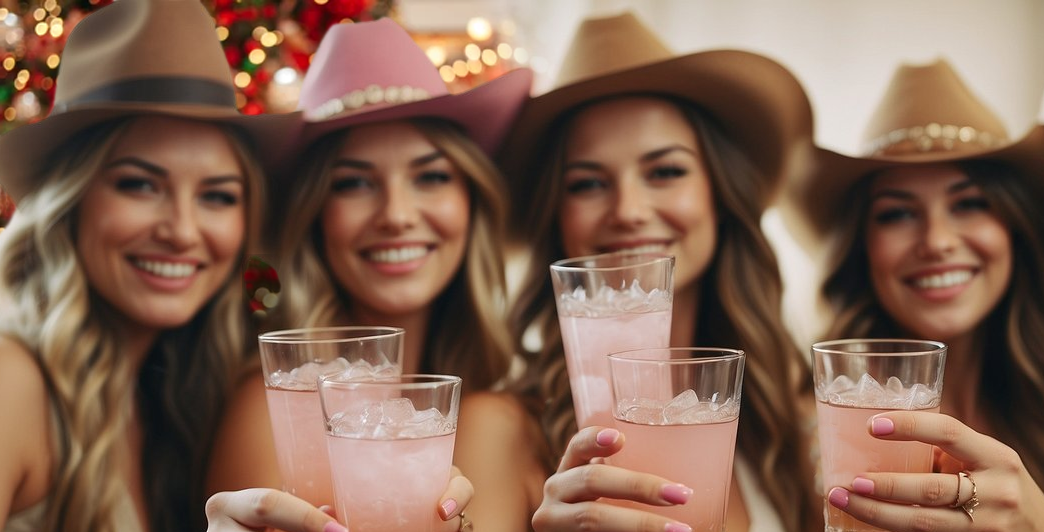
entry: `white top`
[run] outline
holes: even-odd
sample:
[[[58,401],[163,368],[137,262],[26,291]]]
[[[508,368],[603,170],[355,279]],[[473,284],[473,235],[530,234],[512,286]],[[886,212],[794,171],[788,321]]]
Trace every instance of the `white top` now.
[[[760,482],[747,462],[737,455],[734,462],[734,470],[739,491],[745,504],[750,524],[749,532],[785,532],[784,526],[766,494],[762,491]]]

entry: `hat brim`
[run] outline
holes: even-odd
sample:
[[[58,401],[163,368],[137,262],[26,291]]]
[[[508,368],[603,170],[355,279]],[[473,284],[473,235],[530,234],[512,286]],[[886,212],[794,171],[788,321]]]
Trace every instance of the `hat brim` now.
[[[231,125],[240,128],[254,144],[254,153],[266,168],[276,167],[290,151],[290,143],[286,140],[295,135],[300,122],[300,113],[261,115],[244,115],[233,110],[215,107],[148,103],[144,104],[107,104],[96,106],[83,106],[50,116],[36,123],[20,126],[0,137],[0,159],[3,163],[1,182],[4,189],[16,202],[34,188],[33,176],[61,145],[81,131],[94,125],[120,118],[155,115]]]
[[[504,170],[521,196],[528,188],[528,178],[536,170],[532,165],[543,157],[549,132],[566,112],[574,108],[603,98],[634,94],[665,95],[692,102],[713,115],[766,178],[775,183],[780,178],[791,142],[804,138],[811,142],[812,130],[812,114],[810,102],[797,79],[781,65],[764,56],[738,50],[715,50],[694,53],[639,67],[626,69],[582,80],[533,98],[526,107],[508,140],[500,157]]]
[[[781,195],[779,206],[782,218],[797,242],[809,251],[815,253],[821,252],[841,218],[852,206],[843,205],[847,191],[862,178],[872,173],[892,167],[980,160],[994,160],[1008,163],[1040,178],[1044,178],[1044,124],[1033,127],[1023,138],[1005,146],[979,150],[926,152],[906,155],[858,158],[846,156],[817,146],[808,156],[804,171],[795,174]]]
[[[448,94],[424,100],[383,107],[324,120],[304,122],[299,146],[302,150],[324,136],[354,126],[423,117],[443,119],[460,125],[468,136],[490,157],[494,156],[529,95],[533,74],[530,69],[516,69],[477,87],[458,94]]]

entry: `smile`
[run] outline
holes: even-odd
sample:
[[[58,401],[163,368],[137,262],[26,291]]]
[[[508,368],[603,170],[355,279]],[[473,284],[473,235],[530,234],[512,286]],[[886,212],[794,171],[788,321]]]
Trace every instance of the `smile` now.
[[[394,264],[412,261],[423,257],[429,253],[429,249],[425,246],[411,246],[407,247],[378,249],[366,252],[365,256],[369,260],[374,262]]]
[[[183,278],[191,276],[197,270],[196,266],[190,264],[141,260],[135,260],[134,263],[136,267],[158,277],[171,278]]]
[[[961,270],[959,271],[953,271],[916,278],[912,280],[912,284],[917,288],[930,289],[937,289],[948,288],[964,284],[970,281],[974,274],[968,270]]]

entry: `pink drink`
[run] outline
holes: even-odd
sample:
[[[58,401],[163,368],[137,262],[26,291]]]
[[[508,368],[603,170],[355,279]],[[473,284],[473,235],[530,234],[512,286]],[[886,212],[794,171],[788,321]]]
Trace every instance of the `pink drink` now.
[[[276,451],[285,491],[316,505],[333,504],[334,498],[327,445],[324,440],[325,430],[318,390],[288,390],[276,388],[266,388],[266,392]]]
[[[933,446],[920,442],[906,442],[878,440],[867,433],[867,425],[869,417],[896,409],[863,408],[833,405],[818,400],[817,407],[823,478],[825,487],[824,495],[834,486],[848,487],[855,477],[867,472],[912,472],[917,473],[932,472]],[[824,501],[827,532],[854,532],[877,531],[881,529],[862,523]],[[938,412],[940,407],[936,406],[919,411]]]
[[[722,532],[732,473],[734,450],[738,425],[738,417],[729,421],[714,423],[679,425],[650,425],[636,424],[618,419],[616,427],[625,434],[626,442],[621,452],[611,458],[612,464],[631,470],[654,474],[674,482],[682,483],[694,489],[694,495],[687,504],[669,507],[650,506],[630,501],[606,500],[614,504],[636,508],[668,517],[691,526],[694,532]]]
[[[613,426],[613,400],[607,355],[612,352],[642,348],[668,347],[670,341],[671,313],[669,302],[666,309],[640,313],[628,313],[602,317],[571,316],[560,314],[560,324],[578,428],[596,425]]]
[[[339,519],[353,532],[428,532],[436,527],[438,502],[449,481],[455,432],[432,437],[409,439],[367,439],[327,435],[330,460],[337,494],[336,509]]]

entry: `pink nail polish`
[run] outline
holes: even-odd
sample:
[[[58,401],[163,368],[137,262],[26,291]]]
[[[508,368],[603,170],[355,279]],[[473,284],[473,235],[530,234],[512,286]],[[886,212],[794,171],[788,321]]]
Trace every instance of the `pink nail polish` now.
[[[348,529],[341,525],[335,521],[330,521],[326,523],[323,529],[323,532],[348,532]]]
[[[685,504],[689,499],[693,493],[693,490],[681,484],[665,484],[661,490],[661,497],[666,501],[675,504]]]
[[[441,508],[443,511],[443,518],[450,516],[457,507],[457,502],[453,499],[448,499],[442,503]]]
[[[849,492],[843,488],[837,487],[833,487],[829,493],[828,498],[829,502],[834,506],[840,509],[846,509],[849,503]]]
[[[616,442],[619,436],[619,432],[614,429],[604,429],[596,434],[596,443],[603,447],[607,447]]]
[[[875,485],[873,481],[862,477],[856,477],[852,483],[852,490],[858,494],[867,495],[872,495]]]
[[[894,433],[894,422],[890,419],[886,417],[879,417],[872,420],[871,430],[874,435],[888,435]]]
[[[692,532],[691,527],[682,523],[668,523],[665,527],[665,532]]]

